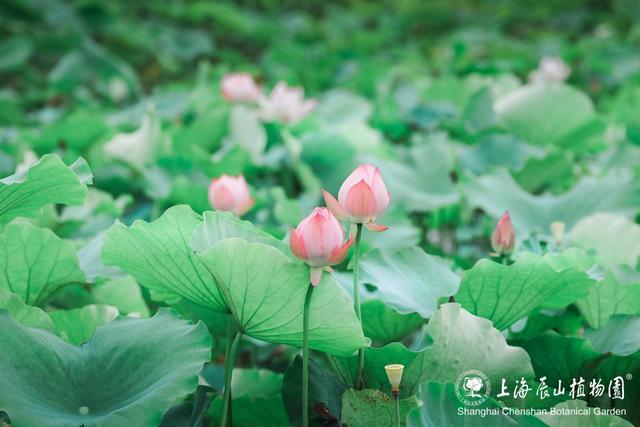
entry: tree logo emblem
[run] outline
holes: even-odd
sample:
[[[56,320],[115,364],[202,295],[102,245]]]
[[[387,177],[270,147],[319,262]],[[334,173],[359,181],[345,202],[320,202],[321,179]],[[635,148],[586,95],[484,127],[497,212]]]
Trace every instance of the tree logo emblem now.
[[[468,406],[478,406],[485,402],[490,397],[491,386],[489,378],[482,372],[477,370],[467,370],[458,377],[455,383],[455,393],[460,402]]]

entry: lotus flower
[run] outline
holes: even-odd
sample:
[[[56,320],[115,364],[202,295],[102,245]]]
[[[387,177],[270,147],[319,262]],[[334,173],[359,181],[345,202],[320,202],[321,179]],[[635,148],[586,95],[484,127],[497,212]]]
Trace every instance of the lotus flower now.
[[[567,64],[559,57],[543,57],[541,60],[537,69],[532,71],[529,75],[529,80],[534,83],[555,82],[562,82],[566,80],[571,73],[571,70]]]
[[[337,200],[329,193],[323,190],[323,194],[327,207],[340,219],[349,218],[352,223],[361,223],[371,230],[376,231],[385,231],[388,227],[375,223],[376,218],[385,211],[389,204],[390,196],[387,190],[379,169],[371,164],[362,164],[355,169],[346,179],[341,186]]]
[[[247,183],[242,175],[234,176],[222,175],[220,178],[213,179],[209,187],[208,196],[210,204],[215,210],[227,211],[231,212],[238,216],[242,215],[251,209],[255,201],[251,198]]]
[[[286,83],[281,81],[273,89],[268,97],[261,97],[259,102],[260,106],[259,116],[266,121],[275,121],[290,124],[294,124],[300,121],[308,115],[315,107],[316,101],[311,99],[307,100],[304,99],[304,90],[300,87],[289,87]]]
[[[262,95],[261,88],[255,81],[252,76],[246,73],[231,73],[224,76],[221,82],[221,90],[223,97],[229,101],[236,102],[257,102]]]
[[[508,255],[512,252],[515,244],[515,233],[508,211],[505,212],[494,229],[491,238],[491,245],[495,253],[503,256]]]
[[[293,254],[301,259],[311,267],[310,274],[310,281],[313,286],[318,285],[321,279],[323,268],[340,263],[344,259],[351,244],[351,240],[344,242],[344,232],[337,218],[326,208],[316,208],[311,214],[300,222],[296,229],[291,229],[290,244]]]

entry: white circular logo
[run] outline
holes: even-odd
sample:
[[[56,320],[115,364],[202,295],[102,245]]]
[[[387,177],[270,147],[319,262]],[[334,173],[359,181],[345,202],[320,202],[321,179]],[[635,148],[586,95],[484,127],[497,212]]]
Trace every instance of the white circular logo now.
[[[485,402],[489,398],[491,390],[491,386],[489,378],[482,372],[477,370],[467,370],[460,375],[456,380],[455,385],[455,393],[460,402],[468,406],[478,406]]]

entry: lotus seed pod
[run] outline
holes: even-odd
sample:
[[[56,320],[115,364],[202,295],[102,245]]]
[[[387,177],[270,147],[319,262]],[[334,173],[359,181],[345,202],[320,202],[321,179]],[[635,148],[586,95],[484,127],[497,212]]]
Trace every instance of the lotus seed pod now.
[[[400,364],[390,364],[385,366],[386,375],[392,387],[392,391],[398,391],[401,383],[404,367],[404,365]]]

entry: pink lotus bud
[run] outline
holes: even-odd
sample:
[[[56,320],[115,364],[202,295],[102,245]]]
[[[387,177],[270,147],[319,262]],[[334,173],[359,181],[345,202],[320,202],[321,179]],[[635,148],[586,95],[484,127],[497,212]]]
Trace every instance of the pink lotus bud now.
[[[242,174],[235,177],[223,175],[220,178],[213,179],[209,187],[208,195],[211,206],[216,210],[227,211],[231,212],[238,216],[242,215],[251,209],[255,201],[251,198],[248,186]]]
[[[509,255],[513,250],[515,243],[515,231],[511,222],[508,211],[505,212],[494,229],[491,238],[491,245],[495,253],[502,255]]]
[[[281,81],[273,89],[268,97],[262,97],[260,100],[260,117],[266,121],[275,121],[283,123],[294,124],[300,121],[308,115],[315,107],[316,101],[311,99],[307,100],[304,99],[304,90],[300,87],[289,87],[286,83]]]
[[[348,218],[354,223],[361,223],[373,231],[384,231],[388,227],[375,223],[376,218],[385,211],[389,204],[390,196],[387,190],[379,169],[371,164],[362,164],[355,169],[346,179],[341,186],[337,201],[329,192],[323,191],[326,204],[338,218]]]
[[[344,232],[337,218],[326,208],[316,208],[311,214],[300,222],[296,229],[291,229],[290,244],[293,254],[307,263],[311,268],[311,283],[315,286],[320,282],[323,267],[338,264],[344,259],[351,244],[351,239],[344,243]]]
[[[223,97],[229,101],[236,102],[257,102],[262,95],[261,90],[251,75],[244,73],[231,73],[224,76],[220,86]]]

